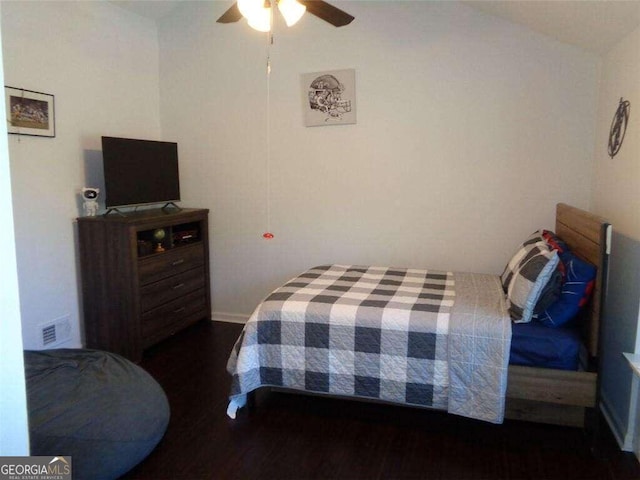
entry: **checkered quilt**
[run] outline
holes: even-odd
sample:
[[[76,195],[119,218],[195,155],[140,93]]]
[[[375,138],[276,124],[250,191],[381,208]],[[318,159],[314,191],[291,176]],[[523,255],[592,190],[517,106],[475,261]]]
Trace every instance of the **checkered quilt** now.
[[[456,335],[449,336],[451,315],[456,297],[454,273],[410,269],[332,265],[312,268],[276,290],[260,304],[247,323],[231,354],[227,367],[233,378],[229,413],[233,418],[236,409],[244,403],[247,393],[261,386],[274,386],[340,396],[362,397],[447,410],[450,403],[450,352],[460,352],[458,347],[450,345],[451,337],[464,344],[468,339],[463,329],[455,328]],[[471,365],[469,372],[477,370],[477,360],[468,361],[458,355],[453,364],[457,369]],[[502,421],[502,411],[498,411],[495,419],[463,412],[458,413],[491,421]],[[496,285],[499,295],[504,296],[498,281]],[[501,385],[495,385],[495,392],[504,391]],[[510,330],[509,317],[506,313],[506,321]],[[506,387],[506,363],[504,383]]]

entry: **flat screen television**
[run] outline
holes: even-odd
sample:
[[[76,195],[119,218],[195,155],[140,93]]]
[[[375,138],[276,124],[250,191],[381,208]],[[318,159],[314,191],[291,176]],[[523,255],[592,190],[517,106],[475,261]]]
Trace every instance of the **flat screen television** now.
[[[177,143],[173,142],[156,141],[102,136],[102,141],[106,207],[110,209],[121,207],[175,202],[180,200],[179,174],[178,163],[178,150]]]

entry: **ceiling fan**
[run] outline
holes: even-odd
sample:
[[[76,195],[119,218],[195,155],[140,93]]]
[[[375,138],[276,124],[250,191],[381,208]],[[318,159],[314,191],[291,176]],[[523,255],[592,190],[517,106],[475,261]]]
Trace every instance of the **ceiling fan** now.
[[[220,23],[231,23],[239,21],[243,17],[247,18],[249,25],[254,29],[265,32],[270,31],[271,27],[271,7],[277,5],[288,26],[292,26],[301,18],[305,11],[337,27],[347,25],[353,21],[354,17],[340,9],[324,1],[318,0],[238,0],[216,21]]]

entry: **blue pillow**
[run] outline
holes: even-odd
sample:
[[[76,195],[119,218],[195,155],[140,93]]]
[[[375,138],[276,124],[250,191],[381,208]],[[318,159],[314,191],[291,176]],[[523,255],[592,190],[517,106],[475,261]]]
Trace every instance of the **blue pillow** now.
[[[565,272],[565,280],[562,287],[559,300],[554,303],[537,316],[537,320],[548,327],[559,327],[565,325],[573,319],[587,302],[591,294],[594,287],[597,270],[595,266],[580,259],[567,249],[558,254],[564,266]]]

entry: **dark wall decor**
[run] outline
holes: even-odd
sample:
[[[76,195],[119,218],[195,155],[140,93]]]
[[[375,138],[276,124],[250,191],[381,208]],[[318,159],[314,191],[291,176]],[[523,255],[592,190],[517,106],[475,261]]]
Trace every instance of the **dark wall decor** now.
[[[608,155],[612,158],[617,154],[620,149],[623,142],[630,113],[630,102],[621,98],[619,104],[613,118],[610,130],[608,148]]]
[[[5,86],[6,113],[7,119],[7,127],[8,133],[15,134],[36,136],[55,137],[55,120],[54,95],[23,89]]]

